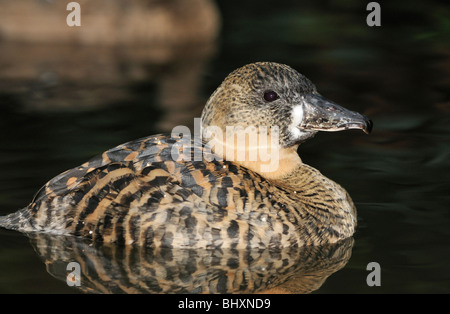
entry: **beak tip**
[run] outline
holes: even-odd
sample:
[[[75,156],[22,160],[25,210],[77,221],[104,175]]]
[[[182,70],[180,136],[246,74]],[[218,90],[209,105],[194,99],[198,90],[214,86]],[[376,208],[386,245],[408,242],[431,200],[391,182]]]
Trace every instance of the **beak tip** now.
[[[366,134],[370,134],[371,133],[373,128],[373,124],[372,120],[368,120],[370,119],[366,120],[366,127],[365,125],[364,131]]]

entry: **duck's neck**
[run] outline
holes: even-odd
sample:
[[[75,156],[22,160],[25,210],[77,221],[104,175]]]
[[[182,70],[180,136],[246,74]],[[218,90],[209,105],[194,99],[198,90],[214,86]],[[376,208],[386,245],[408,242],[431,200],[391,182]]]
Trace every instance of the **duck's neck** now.
[[[242,143],[237,139],[228,140],[223,141],[220,137],[214,137],[210,144],[213,152],[221,157],[225,160],[234,162],[247,168],[259,174],[266,179],[277,180],[284,178],[293,172],[303,164],[297,152],[298,145],[285,148],[279,146],[278,139],[274,140],[271,136],[258,134],[253,139],[253,143],[248,134],[241,138]]]
[[[277,154],[274,154],[275,158],[268,161],[248,161],[240,162],[240,164],[249,169],[256,172],[262,176],[267,179],[274,180],[281,180],[296,171],[302,164],[301,158],[299,156],[296,149],[298,146],[294,147],[278,149]]]

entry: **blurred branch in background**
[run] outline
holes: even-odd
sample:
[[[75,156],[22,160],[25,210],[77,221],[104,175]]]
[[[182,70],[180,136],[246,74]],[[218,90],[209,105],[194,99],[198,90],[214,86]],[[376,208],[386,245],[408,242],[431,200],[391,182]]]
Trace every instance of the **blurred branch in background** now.
[[[204,67],[213,54],[221,23],[220,15],[215,4],[209,0],[141,0],[137,1],[115,0],[79,0],[81,11],[81,27],[69,27],[66,22],[68,1],[34,0],[12,1],[0,0],[0,93],[7,93],[19,100],[25,110],[73,110],[97,108],[122,100],[133,100],[133,95],[130,86],[140,82],[154,80],[158,91],[158,100],[149,99],[149,106],[161,105],[163,111],[174,112],[161,119],[161,128],[167,130],[193,116],[193,108],[201,108],[204,101],[200,96],[200,85]]]

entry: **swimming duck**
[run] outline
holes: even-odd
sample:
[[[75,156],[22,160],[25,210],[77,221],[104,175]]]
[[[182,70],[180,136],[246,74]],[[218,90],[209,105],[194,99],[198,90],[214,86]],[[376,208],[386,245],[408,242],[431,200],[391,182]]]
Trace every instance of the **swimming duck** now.
[[[0,227],[26,232],[40,232],[79,236],[98,241],[154,247],[187,248],[275,248],[333,243],[352,236],[357,222],[355,206],[345,189],[310,166],[303,163],[297,152],[299,144],[312,137],[319,131],[337,131],[358,128],[369,134],[373,124],[367,117],[344,108],[324,98],[307,78],[287,65],[270,62],[259,62],[246,65],[230,73],[207,101],[201,116],[202,133],[209,137],[199,139],[176,135],[157,135],[143,138],[117,146],[81,165],[56,176],[40,189],[26,208],[0,218]],[[229,129],[245,131],[244,142],[236,142]],[[269,159],[261,151],[270,152]]]

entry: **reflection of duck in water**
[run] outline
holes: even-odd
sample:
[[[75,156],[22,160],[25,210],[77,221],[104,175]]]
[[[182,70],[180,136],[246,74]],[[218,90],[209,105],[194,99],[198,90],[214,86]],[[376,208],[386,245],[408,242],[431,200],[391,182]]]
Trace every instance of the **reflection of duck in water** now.
[[[44,262],[49,273],[64,282],[68,279],[68,264],[75,261],[79,264],[76,288],[89,293],[309,293],[320,288],[327,278],[344,267],[350,258],[353,242],[352,237],[337,243],[318,246],[290,247],[277,250],[262,249],[252,250],[218,249],[188,249],[150,248],[139,246],[120,246],[103,243],[92,243],[86,239],[73,237],[36,233],[30,235],[30,241],[38,254]]]
[[[355,128],[370,132],[372,125],[367,118],[328,101],[318,94],[313,84],[306,78],[288,66],[274,63],[255,63],[243,67],[231,73],[209,99],[202,114],[203,128],[215,126],[214,154],[208,144],[192,140],[193,149],[188,151],[180,143],[186,143],[185,139],[160,135],[144,138],[118,146],[76,168],[67,171],[48,182],[37,194],[28,207],[0,219],[0,226],[24,232],[41,232],[76,235],[100,241],[144,245],[153,247],[222,248],[253,248],[315,245],[338,241],[353,235],[356,223],[356,210],[346,191],[315,169],[302,163],[296,152],[298,145],[315,134],[318,130],[333,131]],[[253,147],[250,140],[244,146],[226,145],[216,134],[226,134],[227,126],[253,127],[259,131],[255,147],[261,149],[264,137],[270,152],[276,152],[277,162],[249,158]],[[276,143],[267,139],[269,130],[279,129]],[[221,156],[234,158],[243,152],[245,156],[241,161],[220,160]],[[197,156],[199,151],[203,153],[200,160],[185,161],[188,153]]]

